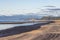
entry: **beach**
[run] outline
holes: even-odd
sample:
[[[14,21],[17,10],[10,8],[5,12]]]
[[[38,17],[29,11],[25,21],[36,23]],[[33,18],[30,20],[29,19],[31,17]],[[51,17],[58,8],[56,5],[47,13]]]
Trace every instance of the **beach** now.
[[[3,34],[7,32],[8,34],[7,35],[6,34],[2,36],[0,36],[0,40],[59,40],[60,37],[60,30],[59,29],[60,29],[60,21],[55,21],[54,23],[42,23],[42,24],[37,24],[29,27],[25,26],[25,28],[24,27],[21,27],[19,28],[19,27],[16,27],[11,29],[7,29],[8,31],[5,30],[2,30],[3,32],[2,32]],[[15,31],[15,34],[14,34]],[[26,28],[28,28],[26,29]],[[11,32],[11,31],[13,31]],[[21,29],[20,28],[21,28]],[[24,30],[23,30],[24,29]],[[10,33],[9,32],[10,32]]]

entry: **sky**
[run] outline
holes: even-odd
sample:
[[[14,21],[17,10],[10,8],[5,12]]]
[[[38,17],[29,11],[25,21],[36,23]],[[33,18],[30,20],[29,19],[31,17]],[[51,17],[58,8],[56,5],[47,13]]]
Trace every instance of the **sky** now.
[[[35,13],[41,11],[39,10],[45,7],[43,6],[55,6],[59,8],[60,8],[60,0],[0,0],[0,15],[12,15],[19,14],[17,15],[22,14],[31,13]]]

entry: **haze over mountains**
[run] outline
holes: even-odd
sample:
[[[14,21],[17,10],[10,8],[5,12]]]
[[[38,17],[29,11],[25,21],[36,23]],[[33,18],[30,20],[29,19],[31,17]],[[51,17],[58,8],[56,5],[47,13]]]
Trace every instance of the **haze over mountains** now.
[[[47,20],[54,19],[60,19],[60,8],[54,8],[50,7],[52,8],[47,8],[42,10],[39,12],[33,13],[29,13],[16,15],[6,16],[8,15],[0,15],[0,20],[1,22],[8,21],[21,21],[26,20],[37,19],[37,20],[40,19],[38,20],[43,19],[49,19]],[[46,18],[46,16],[47,16],[47,17]],[[42,17],[43,17],[43,18],[42,19]]]
[[[41,19],[44,20],[56,19],[60,19],[60,16],[54,17],[56,16],[50,16],[52,15],[48,16],[50,15],[45,15],[33,14],[28,14],[24,15],[19,15],[7,16],[0,16],[0,22],[6,22],[11,21],[12,22],[13,21],[14,22],[25,21],[23,20],[27,21],[32,19],[41,20]]]
[[[29,20],[34,18],[35,19],[40,19],[42,17],[40,15],[36,14],[28,14],[24,15],[19,15],[7,16],[2,15],[4,16],[0,16],[0,21],[20,21],[25,20]]]

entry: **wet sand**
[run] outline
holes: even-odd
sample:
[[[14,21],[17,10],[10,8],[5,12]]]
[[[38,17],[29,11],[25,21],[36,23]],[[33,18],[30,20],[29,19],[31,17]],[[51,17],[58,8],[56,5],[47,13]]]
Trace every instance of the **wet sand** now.
[[[47,22],[47,23],[40,23],[41,24],[31,25],[31,26],[23,26],[23,27],[20,27],[18,26],[18,27],[14,27],[15,28],[7,29],[7,30],[2,30],[2,31],[0,31],[0,40],[44,40],[45,39],[45,40],[50,40],[50,39],[45,38],[46,35],[48,38],[49,36],[47,36],[47,35],[50,35],[51,32],[54,31],[52,30],[52,26],[54,29],[53,24],[55,24],[55,23]],[[51,31],[50,33],[49,31]],[[52,30],[52,31],[51,31]],[[4,34],[4,35],[3,34]],[[53,35],[53,34],[52,35]],[[55,34],[54,34],[55,35]]]

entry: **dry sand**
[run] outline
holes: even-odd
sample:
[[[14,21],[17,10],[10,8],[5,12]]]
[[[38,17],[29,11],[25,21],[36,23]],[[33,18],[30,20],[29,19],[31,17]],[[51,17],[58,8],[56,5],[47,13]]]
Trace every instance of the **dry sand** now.
[[[27,32],[14,35],[4,37],[0,37],[0,40],[60,40],[60,21],[57,21],[56,19],[55,23],[51,23],[46,25],[42,25],[41,28]]]

